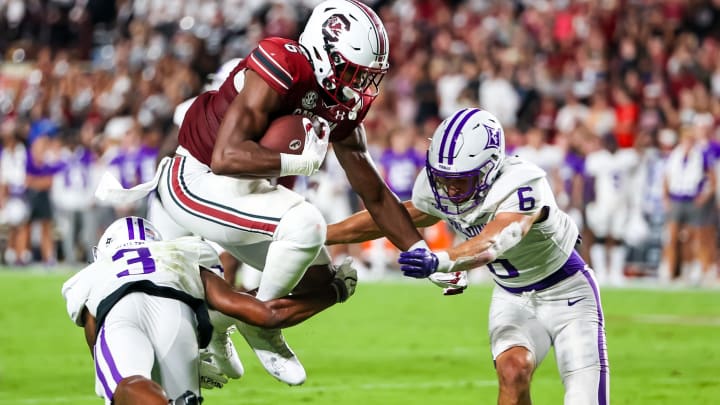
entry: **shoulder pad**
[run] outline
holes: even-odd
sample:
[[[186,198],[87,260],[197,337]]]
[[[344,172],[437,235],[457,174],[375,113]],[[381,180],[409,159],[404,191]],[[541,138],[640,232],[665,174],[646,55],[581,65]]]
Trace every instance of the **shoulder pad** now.
[[[290,89],[299,76],[299,72],[305,64],[309,66],[309,62],[302,53],[300,46],[295,41],[279,38],[268,38],[261,41],[258,45],[250,54],[247,59],[247,66],[251,69],[259,74],[270,86],[281,94],[286,94]]]
[[[546,176],[546,172],[539,167],[518,157],[514,156],[506,159],[499,176],[492,185],[488,194],[479,211],[484,212],[493,212],[501,202],[505,200],[508,195],[514,192],[521,187]]]

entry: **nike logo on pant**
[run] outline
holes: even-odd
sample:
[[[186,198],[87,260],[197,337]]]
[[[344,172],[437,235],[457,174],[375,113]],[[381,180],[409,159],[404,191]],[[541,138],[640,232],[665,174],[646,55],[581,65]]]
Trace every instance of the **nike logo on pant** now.
[[[581,301],[585,299],[587,297],[583,297],[574,300],[570,299],[568,299],[567,304],[568,306],[572,306]]]

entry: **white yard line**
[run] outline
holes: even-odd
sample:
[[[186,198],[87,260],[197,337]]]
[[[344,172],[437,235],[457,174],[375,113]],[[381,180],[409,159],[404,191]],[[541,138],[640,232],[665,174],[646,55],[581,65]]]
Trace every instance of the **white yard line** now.
[[[627,317],[630,319],[641,323],[654,324],[690,325],[697,326],[720,326],[720,316],[715,316],[709,315],[705,316],[699,315],[686,315],[664,314],[646,314],[642,315],[635,315]]]

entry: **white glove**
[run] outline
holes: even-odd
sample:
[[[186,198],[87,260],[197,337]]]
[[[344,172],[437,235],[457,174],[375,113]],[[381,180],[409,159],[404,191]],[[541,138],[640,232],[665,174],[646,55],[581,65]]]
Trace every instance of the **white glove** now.
[[[351,266],[353,259],[350,257],[346,257],[344,261],[336,270],[332,285],[337,295],[337,302],[341,303],[345,301],[354,294],[356,287],[358,278],[357,277],[357,271]]]
[[[326,120],[319,117],[314,117],[312,122],[307,118],[303,118],[306,137],[302,154],[298,155],[281,153],[281,169],[280,176],[297,175],[301,175],[310,176],[318,171],[325,158],[327,152],[329,135],[329,125]],[[310,124],[311,128],[307,125]]]
[[[428,279],[436,285],[444,289],[443,292],[444,295],[452,295],[461,294],[468,286],[467,271],[455,271],[457,272],[445,273],[437,272],[430,275]]]
[[[228,382],[228,378],[222,373],[220,369],[215,363],[210,352],[204,351],[200,351],[200,358],[199,372],[200,378],[200,386],[204,389],[223,388],[224,384]]]

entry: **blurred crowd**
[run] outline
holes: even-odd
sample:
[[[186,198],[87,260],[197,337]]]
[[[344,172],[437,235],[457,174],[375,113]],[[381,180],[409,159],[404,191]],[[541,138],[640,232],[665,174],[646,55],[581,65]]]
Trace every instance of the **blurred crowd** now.
[[[621,284],[630,276],[651,276],[665,282],[712,283],[717,279],[718,212],[720,192],[715,184],[720,163],[720,0],[468,0],[464,1],[382,0],[365,2],[377,10],[388,31],[391,45],[391,69],[365,123],[374,157],[386,181],[401,199],[409,199],[414,177],[423,167],[427,141],[438,122],[459,108],[476,105],[495,114],[504,125],[508,151],[534,162],[549,172],[559,205],[572,213],[583,233],[582,255],[591,262],[603,283]],[[296,39],[316,1],[215,0],[0,0],[0,131],[2,135],[0,212],[5,265],[89,261],[100,229],[120,215],[145,213],[146,206],[100,206],[91,198],[99,177],[108,169],[128,188],[153,176],[156,159],[172,150],[177,129],[172,120],[175,106],[198,93],[224,60],[246,56],[259,40],[270,35]],[[297,182],[296,188],[317,204],[331,223],[361,208],[331,153],[321,173]],[[380,241],[359,252],[371,268],[384,268],[395,253]],[[447,230],[435,227],[425,234],[435,247],[454,243]]]

